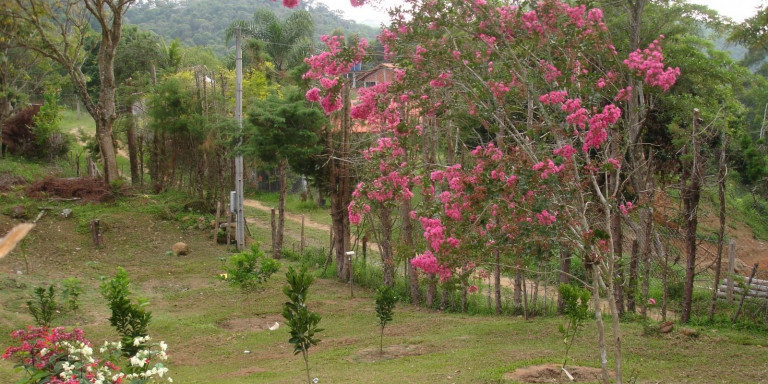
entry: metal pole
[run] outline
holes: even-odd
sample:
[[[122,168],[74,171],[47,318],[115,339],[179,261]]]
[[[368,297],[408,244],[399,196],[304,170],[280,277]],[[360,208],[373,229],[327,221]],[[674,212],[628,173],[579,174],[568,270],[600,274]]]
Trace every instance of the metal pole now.
[[[237,250],[243,251],[245,243],[244,234],[244,230],[245,220],[244,222],[243,195],[244,191],[243,184],[243,159],[242,155],[238,154],[235,159],[235,177],[236,205],[235,209],[236,217],[236,238]],[[236,31],[236,81],[235,104],[235,117],[238,123],[239,133],[242,134],[242,38],[241,29],[238,27]],[[242,136],[237,145],[239,148],[242,144]]]

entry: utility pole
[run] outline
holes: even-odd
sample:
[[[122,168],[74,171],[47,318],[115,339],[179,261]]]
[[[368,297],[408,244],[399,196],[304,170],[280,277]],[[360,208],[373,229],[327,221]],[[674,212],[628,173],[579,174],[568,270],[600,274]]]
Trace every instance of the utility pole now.
[[[244,236],[244,227],[245,225],[243,203],[244,199],[243,176],[243,157],[239,152],[235,159],[235,187],[236,197],[235,201],[236,225],[236,236],[235,236],[237,248],[240,251],[244,250],[245,241]],[[241,27],[236,28],[236,81],[235,104],[235,117],[238,123],[240,137],[237,146],[237,150],[242,144],[242,44],[242,36]]]

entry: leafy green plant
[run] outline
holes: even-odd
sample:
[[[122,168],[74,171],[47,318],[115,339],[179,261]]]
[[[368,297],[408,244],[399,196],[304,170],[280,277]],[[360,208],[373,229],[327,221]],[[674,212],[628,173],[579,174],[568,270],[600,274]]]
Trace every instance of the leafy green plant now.
[[[250,252],[248,251],[236,254],[228,258],[225,267],[226,279],[244,289],[251,289],[269,279],[269,277],[278,271],[281,265],[278,261],[265,256],[264,252],[259,249],[259,245],[257,244],[252,246]]]
[[[107,301],[112,314],[109,319],[110,323],[117,331],[122,338],[122,347],[123,353],[127,356],[133,356],[139,351],[134,344],[134,340],[139,337],[145,337],[148,333],[147,328],[151,319],[151,312],[144,308],[149,304],[145,299],[141,298],[134,300],[130,297],[132,293],[130,290],[130,282],[124,269],[119,267],[117,273],[114,278],[104,281],[101,286],[101,294]]]
[[[80,296],[84,293],[84,289],[82,287],[82,283],[80,279],[73,277],[66,279],[62,281],[63,290],[62,291],[62,296],[64,300],[66,300],[69,310],[74,311],[78,310],[80,306]]]
[[[290,337],[289,341],[294,347],[294,355],[301,353],[303,357],[307,374],[308,383],[312,383],[310,376],[308,360],[308,351],[311,346],[317,344],[320,340],[315,337],[316,333],[320,332],[324,329],[317,328],[321,318],[318,314],[309,311],[306,305],[306,301],[309,288],[314,279],[312,275],[308,273],[306,267],[302,267],[298,273],[293,267],[289,267],[286,277],[288,285],[284,286],[283,291],[290,301],[283,303],[282,316],[286,319],[286,323],[290,330]]]
[[[385,326],[392,321],[394,309],[397,302],[398,298],[393,288],[385,285],[377,289],[375,304],[375,310],[379,320],[380,332],[380,353],[383,353],[383,337]]]
[[[564,335],[564,341],[566,345],[565,357],[562,367],[564,369],[567,363],[568,355],[569,351],[573,344],[576,335],[580,328],[582,328],[589,315],[588,312],[588,306],[590,298],[590,294],[588,290],[568,284],[561,284],[558,289],[564,304],[563,312],[568,318],[568,323],[567,327],[559,326],[559,332]]]
[[[46,328],[50,327],[56,315],[57,304],[55,301],[55,289],[54,285],[50,285],[47,289],[43,287],[36,287],[33,292],[36,299],[27,301],[28,308],[34,319],[36,325]]]

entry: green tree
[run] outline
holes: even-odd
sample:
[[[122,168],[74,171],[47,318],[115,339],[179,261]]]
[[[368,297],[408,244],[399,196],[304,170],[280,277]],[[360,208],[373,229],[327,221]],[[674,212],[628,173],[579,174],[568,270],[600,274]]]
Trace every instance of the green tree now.
[[[114,57],[122,34],[123,16],[135,0],[88,0],[78,1],[14,0],[4,4],[1,18],[8,18],[21,25],[15,32],[25,31],[30,34],[17,40],[19,44],[40,54],[60,64],[70,77],[86,109],[96,122],[96,134],[104,164],[104,179],[108,183],[119,179],[113,136],[113,125],[117,117],[115,99]],[[87,49],[87,41],[93,33],[91,25],[92,20],[100,29],[100,38],[97,50],[99,89],[97,97],[92,96],[88,89],[88,80],[83,71],[83,65],[89,53]],[[6,38],[14,38],[5,34],[9,31],[0,28],[0,33]]]
[[[307,272],[306,267],[302,267],[298,273],[293,267],[289,267],[286,277],[288,284],[283,289],[284,294],[288,297],[289,301],[284,303],[282,313],[287,322],[288,327],[291,329],[289,342],[294,345],[294,354],[302,354],[305,364],[308,382],[311,384],[310,374],[308,362],[308,351],[311,346],[317,344],[320,340],[316,339],[315,335],[324,330],[317,327],[321,319],[319,315],[308,310],[306,303],[309,288],[314,280],[313,276]]]
[[[383,353],[383,337],[385,326],[392,321],[394,309],[397,302],[398,298],[393,288],[389,286],[383,285],[377,289],[375,304],[375,310],[379,321],[380,331],[380,353]]]
[[[286,188],[287,179],[286,175],[288,164],[293,165],[300,173],[302,167],[306,165],[307,160],[312,158],[321,153],[323,147],[318,144],[318,132],[325,123],[326,119],[322,111],[305,100],[303,94],[294,88],[286,88],[283,97],[271,96],[262,102],[255,103],[248,113],[248,120],[244,152],[255,155],[260,159],[265,162],[277,165],[280,187],[278,227],[274,247],[274,258],[280,258],[282,251]]]

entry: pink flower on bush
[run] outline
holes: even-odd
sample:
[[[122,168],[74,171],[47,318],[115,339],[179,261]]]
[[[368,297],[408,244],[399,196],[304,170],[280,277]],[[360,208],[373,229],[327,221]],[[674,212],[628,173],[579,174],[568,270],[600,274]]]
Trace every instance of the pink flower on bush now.
[[[564,103],[568,95],[567,91],[552,91],[539,97],[539,101],[545,104],[560,104]]]
[[[626,202],[626,203],[619,205],[619,209],[624,216],[627,216],[634,208],[634,206],[632,202]]]
[[[544,225],[548,226],[553,224],[556,222],[556,218],[557,212],[554,212],[554,214],[550,214],[547,210],[543,210],[541,213],[537,213],[536,216],[540,225]]]
[[[306,92],[305,96],[308,101],[317,102],[319,102],[321,98],[320,94],[320,90],[316,87],[314,87]]]
[[[470,294],[476,293],[480,290],[479,289],[477,285],[471,285],[467,287],[467,292]]]
[[[424,253],[417,256],[410,261],[413,267],[422,271],[427,274],[433,274],[439,276],[441,281],[447,281],[452,275],[451,270],[441,265],[435,257],[430,251],[425,251]]]

